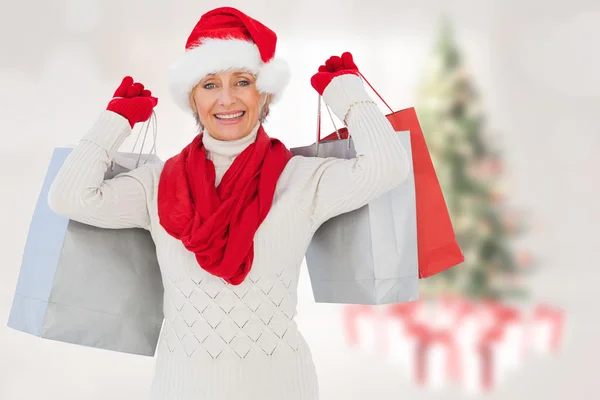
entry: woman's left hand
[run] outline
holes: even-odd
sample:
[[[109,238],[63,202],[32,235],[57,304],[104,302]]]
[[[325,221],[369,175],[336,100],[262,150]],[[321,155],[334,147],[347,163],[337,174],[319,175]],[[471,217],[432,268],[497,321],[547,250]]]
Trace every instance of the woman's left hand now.
[[[337,56],[333,56],[328,59],[325,64],[320,66],[317,73],[311,77],[311,84],[316,91],[321,95],[322,95],[328,85],[335,77],[346,74],[350,74],[359,75],[358,68],[354,62],[352,54],[348,52],[344,52],[341,57]]]

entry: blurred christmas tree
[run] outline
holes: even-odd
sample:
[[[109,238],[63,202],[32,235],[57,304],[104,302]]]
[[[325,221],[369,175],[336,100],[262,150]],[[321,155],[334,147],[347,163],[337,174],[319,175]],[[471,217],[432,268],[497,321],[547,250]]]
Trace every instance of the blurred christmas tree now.
[[[450,24],[444,21],[432,57],[426,69],[424,81],[418,90],[416,108],[449,210],[458,240],[465,256],[465,263],[421,282],[423,298],[436,297],[442,294],[458,294],[476,299],[505,299],[525,296],[527,292],[523,284],[523,276],[531,267],[532,261],[528,253],[516,253],[509,240],[523,231],[522,217],[506,205],[504,189],[500,177],[503,168],[499,153],[486,135],[479,96],[465,67]]]

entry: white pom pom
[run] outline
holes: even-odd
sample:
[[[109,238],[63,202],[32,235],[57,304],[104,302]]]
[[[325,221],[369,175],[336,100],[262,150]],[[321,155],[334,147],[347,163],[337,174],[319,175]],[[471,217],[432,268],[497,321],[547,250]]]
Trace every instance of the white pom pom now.
[[[273,95],[272,102],[276,102],[280,97],[281,94],[289,82],[291,76],[291,72],[288,63],[282,59],[273,59],[262,66],[258,74],[256,85],[258,90],[265,93],[270,93]]]

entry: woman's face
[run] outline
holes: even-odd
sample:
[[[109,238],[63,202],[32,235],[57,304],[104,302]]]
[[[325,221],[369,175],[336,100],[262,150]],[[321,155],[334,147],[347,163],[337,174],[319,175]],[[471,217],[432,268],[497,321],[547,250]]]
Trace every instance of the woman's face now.
[[[255,86],[256,79],[253,74],[241,71],[228,71],[209,75],[203,78],[192,92],[192,105],[195,109],[202,124],[215,139],[227,141],[239,139],[248,135],[258,122],[261,104],[261,95]]]

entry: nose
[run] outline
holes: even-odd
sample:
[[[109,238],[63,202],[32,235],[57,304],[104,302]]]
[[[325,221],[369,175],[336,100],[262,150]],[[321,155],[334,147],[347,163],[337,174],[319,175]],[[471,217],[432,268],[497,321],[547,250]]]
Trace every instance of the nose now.
[[[224,86],[220,91],[219,96],[219,101],[220,105],[224,106],[228,106],[234,103],[235,103],[235,98],[234,94],[233,89],[228,86]]]

